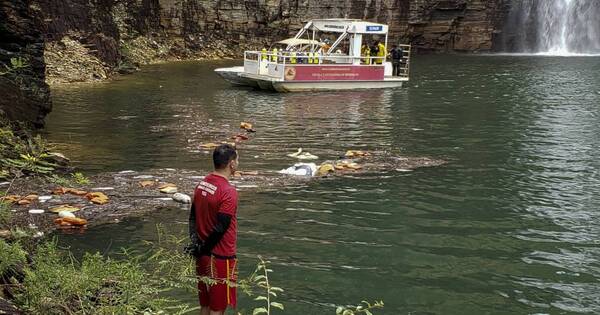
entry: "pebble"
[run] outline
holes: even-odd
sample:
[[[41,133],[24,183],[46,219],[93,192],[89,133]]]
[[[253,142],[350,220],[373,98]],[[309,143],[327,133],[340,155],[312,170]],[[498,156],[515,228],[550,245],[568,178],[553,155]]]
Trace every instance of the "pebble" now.
[[[174,199],[170,198],[164,197],[158,197],[160,198],[155,198],[156,200],[167,201],[171,201]]]
[[[66,211],[60,211],[58,214],[59,217],[62,218],[75,218],[75,216],[72,212]]]
[[[175,193],[172,197],[173,200],[180,203],[189,204],[191,203],[191,197],[183,193]]]
[[[27,212],[29,212],[29,214],[42,214],[46,211],[42,209],[31,209]]]
[[[171,194],[177,193],[177,187],[175,187],[169,186],[171,187],[167,187],[160,189],[161,194],[162,193]]]

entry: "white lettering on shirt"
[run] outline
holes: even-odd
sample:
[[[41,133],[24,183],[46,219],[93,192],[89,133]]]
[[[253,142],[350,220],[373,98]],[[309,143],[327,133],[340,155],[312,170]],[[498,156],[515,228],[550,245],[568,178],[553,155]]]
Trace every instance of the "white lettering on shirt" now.
[[[204,181],[201,181],[198,186],[200,189],[212,195],[214,195],[217,189],[217,187],[216,186]]]

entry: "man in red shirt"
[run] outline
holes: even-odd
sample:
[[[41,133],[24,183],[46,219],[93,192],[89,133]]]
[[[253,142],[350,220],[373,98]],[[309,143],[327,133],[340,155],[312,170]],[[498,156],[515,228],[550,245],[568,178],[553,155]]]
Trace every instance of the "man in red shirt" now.
[[[238,166],[238,154],[233,146],[225,144],[218,147],[213,151],[214,172],[206,176],[196,187],[190,213],[190,237],[195,247],[196,265],[198,277],[207,277],[215,280],[217,284],[208,284],[200,279],[198,283],[199,299],[201,307],[201,315],[222,315],[229,304],[235,309],[236,303],[236,291],[235,282],[237,278],[236,273],[237,211],[238,197],[236,188],[229,184],[228,180],[235,172]]]

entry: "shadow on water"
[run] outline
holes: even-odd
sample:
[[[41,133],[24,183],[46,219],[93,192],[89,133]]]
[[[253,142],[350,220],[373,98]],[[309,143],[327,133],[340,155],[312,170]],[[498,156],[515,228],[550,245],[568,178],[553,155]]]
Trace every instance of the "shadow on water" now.
[[[509,314],[600,313],[600,257],[599,166],[600,64],[596,58],[542,58],[503,56],[430,56],[416,58],[413,78],[406,89],[336,93],[278,94],[229,87],[210,71],[227,63],[187,62],[149,66],[139,73],[105,84],[54,89],[55,110],[49,118],[47,135],[86,172],[163,167],[210,169],[210,159],[196,147],[201,143],[222,139],[241,121],[252,121],[258,131],[241,153],[241,163],[246,169],[277,170],[294,162],[284,155],[301,147],[325,159],[335,158],[347,149],[387,150],[403,155],[441,157],[451,161],[447,166],[410,172],[390,171],[318,181],[257,193],[241,190],[239,245],[242,274],[250,272],[259,253],[273,261],[274,281],[287,289],[283,301],[289,314],[324,313],[323,307],[382,298],[387,304],[382,314]],[[83,236],[61,236],[62,242],[77,251],[96,250],[111,252],[122,246],[140,246],[141,240],[155,238],[154,224],[165,221],[174,233],[184,235],[187,211],[175,207],[119,224],[96,227]],[[181,300],[195,303],[195,297],[182,294]]]

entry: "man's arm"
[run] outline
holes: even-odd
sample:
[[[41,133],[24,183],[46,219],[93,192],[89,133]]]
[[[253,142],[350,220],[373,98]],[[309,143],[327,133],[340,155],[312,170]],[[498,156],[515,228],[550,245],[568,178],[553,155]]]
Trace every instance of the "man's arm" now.
[[[214,248],[221,240],[225,234],[231,223],[232,216],[229,214],[219,212],[217,215],[217,222],[213,230],[208,236],[204,242],[202,248],[202,254],[210,254]]]
[[[193,200],[192,202],[189,217],[189,233],[190,239],[192,244],[198,244],[199,240],[199,239],[196,227],[196,219],[195,206]]]

